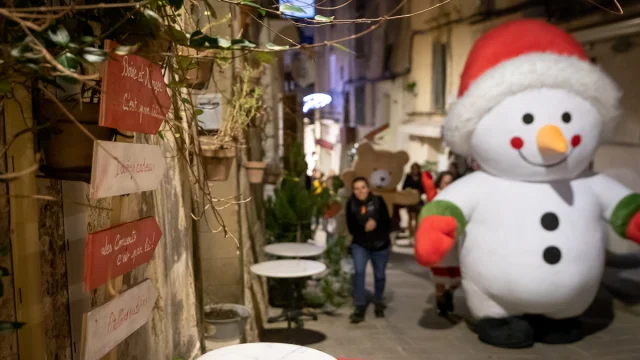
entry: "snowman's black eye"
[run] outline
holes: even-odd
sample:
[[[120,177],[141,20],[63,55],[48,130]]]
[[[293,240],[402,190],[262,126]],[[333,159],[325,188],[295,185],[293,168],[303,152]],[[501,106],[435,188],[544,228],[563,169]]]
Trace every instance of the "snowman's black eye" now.
[[[562,114],[562,121],[565,123],[569,123],[571,121],[572,117],[570,113],[568,112],[566,112]]]
[[[523,115],[522,119],[525,124],[531,124],[534,120],[534,118],[532,114],[526,113],[528,114]]]

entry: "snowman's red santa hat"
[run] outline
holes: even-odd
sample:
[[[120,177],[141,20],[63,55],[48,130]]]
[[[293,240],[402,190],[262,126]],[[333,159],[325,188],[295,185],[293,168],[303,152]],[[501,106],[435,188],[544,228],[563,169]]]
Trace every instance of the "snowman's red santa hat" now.
[[[562,89],[575,93],[592,103],[599,111],[604,121],[604,128],[608,133],[614,128],[620,113],[619,103],[621,92],[613,80],[595,65],[591,63],[580,43],[562,29],[543,21],[527,19],[508,22],[484,34],[473,46],[462,73],[458,99],[452,106],[445,121],[443,130],[445,141],[455,152],[464,155],[470,155],[470,138],[477,124],[483,116],[507,97],[529,89],[542,88],[551,88]]]

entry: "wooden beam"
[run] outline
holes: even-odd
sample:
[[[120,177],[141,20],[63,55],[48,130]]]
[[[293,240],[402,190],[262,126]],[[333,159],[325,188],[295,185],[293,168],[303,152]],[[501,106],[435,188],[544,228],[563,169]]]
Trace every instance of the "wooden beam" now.
[[[17,320],[27,324],[18,331],[18,351],[21,359],[46,359],[44,316],[44,306],[42,293],[40,244],[39,239],[39,209],[37,200],[33,198],[15,196],[33,195],[37,194],[37,189],[35,172],[31,172],[9,183],[12,250]],[[33,126],[31,94],[21,87],[16,87],[14,91],[15,99],[5,99],[5,119],[6,137],[10,138],[19,132]],[[13,172],[27,169],[35,164],[34,147],[34,136],[31,132],[19,137],[7,151],[8,171]]]

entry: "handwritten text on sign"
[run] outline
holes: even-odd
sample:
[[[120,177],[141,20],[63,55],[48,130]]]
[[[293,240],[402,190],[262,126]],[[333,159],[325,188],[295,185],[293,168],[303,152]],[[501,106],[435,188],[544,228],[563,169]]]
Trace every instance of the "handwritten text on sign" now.
[[[166,86],[160,65],[136,55],[122,55],[112,54],[112,58],[106,62],[102,83],[102,94],[100,116],[100,125],[102,126],[150,134],[156,134],[171,107],[171,99],[167,92]],[[113,42],[108,41],[106,45],[109,50],[116,46]]]
[[[94,150],[90,194],[93,199],[152,190],[157,189],[166,169],[166,163],[162,149],[157,145],[135,144],[120,142],[96,141],[94,145]]]
[[[124,274],[151,260],[161,237],[162,233],[154,217],[149,217],[123,224],[104,230],[87,235],[85,250],[85,262],[84,277],[85,291],[90,291],[104,284],[109,280]]]
[[[151,281],[147,279],[135,287],[128,290],[123,294],[86,314],[85,337],[82,360],[97,360],[106,354],[148,321],[158,295]]]

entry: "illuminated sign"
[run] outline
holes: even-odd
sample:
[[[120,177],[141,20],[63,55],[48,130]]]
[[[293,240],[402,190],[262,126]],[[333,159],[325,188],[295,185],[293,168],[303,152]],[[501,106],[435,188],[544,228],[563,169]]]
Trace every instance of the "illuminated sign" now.
[[[323,107],[331,103],[332,99],[330,95],[322,93],[315,93],[305,96],[303,99],[303,112],[306,113],[310,110],[318,109]]]

